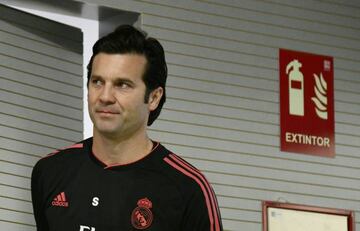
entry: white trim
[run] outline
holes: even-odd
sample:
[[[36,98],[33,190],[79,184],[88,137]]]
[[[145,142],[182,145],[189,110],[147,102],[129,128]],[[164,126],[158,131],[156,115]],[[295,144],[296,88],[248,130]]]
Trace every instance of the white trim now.
[[[92,122],[89,116],[87,104],[87,71],[86,67],[91,57],[92,53],[92,47],[99,37],[99,21],[91,19],[87,19],[77,16],[72,16],[66,15],[59,13],[48,12],[43,10],[40,5],[35,5],[40,9],[31,9],[24,6],[18,6],[7,4],[9,6],[16,9],[32,14],[39,16],[61,23],[74,27],[81,29],[83,33],[83,87],[84,85],[83,94],[83,137],[84,139],[92,136],[93,131],[93,127]]]

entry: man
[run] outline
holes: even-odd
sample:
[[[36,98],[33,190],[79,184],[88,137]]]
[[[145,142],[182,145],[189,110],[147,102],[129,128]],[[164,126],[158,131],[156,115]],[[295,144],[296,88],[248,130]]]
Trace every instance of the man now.
[[[32,196],[34,213],[38,231],[86,231],[127,231],[131,230],[182,231],[222,231],[222,225],[215,194],[204,176],[195,168],[160,144],[149,139],[146,129],[158,116],[165,101],[165,87],[167,71],[163,48],[156,39],[147,38],[145,34],[131,26],[120,26],[113,32],[97,41],[93,48],[93,54],[88,66],[88,105],[90,116],[94,124],[93,137],[69,147],[53,153],[40,160],[33,169],[32,178]]]

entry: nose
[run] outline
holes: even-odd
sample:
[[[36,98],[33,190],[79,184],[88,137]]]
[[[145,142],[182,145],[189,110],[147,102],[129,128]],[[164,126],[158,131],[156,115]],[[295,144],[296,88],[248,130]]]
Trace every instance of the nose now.
[[[115,103],[115,98],[113,94],[113,91],[112,86],[106,85],[105,85],[102,90],[100,94],[99,99],[101,103],[106,105]]]

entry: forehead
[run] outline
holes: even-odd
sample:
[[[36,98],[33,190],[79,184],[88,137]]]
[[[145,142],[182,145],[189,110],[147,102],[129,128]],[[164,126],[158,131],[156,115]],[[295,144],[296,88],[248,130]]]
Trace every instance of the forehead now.
[[[147,61],[144,55],[134,54],[116,54],[98,53],[94,58],[92,66],[92,70],[91,72],[92,76],[99,76],[103,78],[121,78],[142,79],[146,66]]]

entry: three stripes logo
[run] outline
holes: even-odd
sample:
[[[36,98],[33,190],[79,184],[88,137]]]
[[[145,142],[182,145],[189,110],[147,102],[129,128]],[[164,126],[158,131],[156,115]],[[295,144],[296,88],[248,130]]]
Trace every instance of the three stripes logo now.
[[[65,192],[62,192],[59,194],[53,199],[52,204],[53,206],[64,207],[68,207],[69,205],[69,204],[66,199],[65,194]]]

